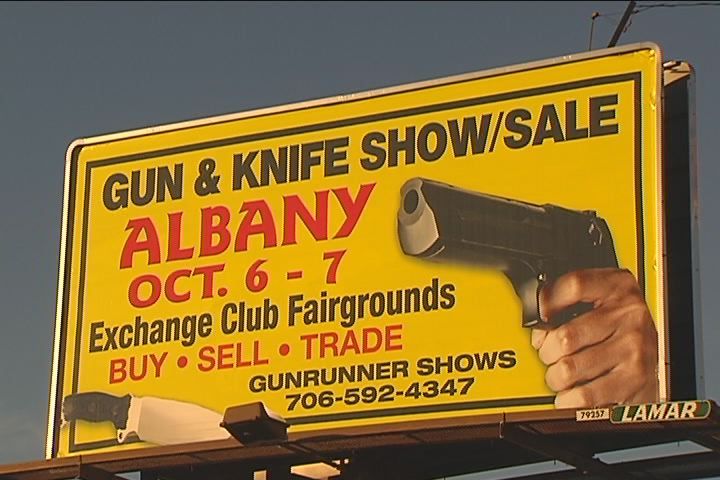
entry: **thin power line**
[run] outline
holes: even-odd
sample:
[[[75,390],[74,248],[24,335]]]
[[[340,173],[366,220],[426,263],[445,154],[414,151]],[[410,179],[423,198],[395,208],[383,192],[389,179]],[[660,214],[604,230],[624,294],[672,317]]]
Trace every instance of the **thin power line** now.
[[[630,19],[633,15],[655,8],[699,7],[720,7],[720,1],[701,1],[699,2],[685,2],[669,3],[663,2],[638,5],[632,9],[624,20],[624,22],[621,19],[621,24],[626,22],[621,29],[615,32],[609,46],[613,46],[619,38],[619,34],[627,30],[631,22]],[[593,49],[593,38],[595,21],[598,17],[604,20],[608,17],[616,16],[624,12],[610,12],[602,13],[597,11],[592,13],[591,18],[591,22],[589,38],[589,50]],[[627,9],[624,13],[628,14]]]
[[[638,13],[654,8],[666,8],[689,7],[702,7],[707,6],[716,7],[720,7],[720,2],[681,2],[677,3],[659,3],[643,5],[638,6],[633,13]]]

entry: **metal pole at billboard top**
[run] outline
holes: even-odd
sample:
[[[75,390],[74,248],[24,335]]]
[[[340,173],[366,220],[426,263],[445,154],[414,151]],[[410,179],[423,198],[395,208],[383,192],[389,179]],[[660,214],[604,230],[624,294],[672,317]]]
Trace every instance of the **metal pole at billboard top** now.
[[[635,6],[637,2],[633,0],[629,1],[626,9],[611,39],[608,45],[608,48],[614,47],[617,43],[621,34],[624,30],[630,17],[634,12]]]

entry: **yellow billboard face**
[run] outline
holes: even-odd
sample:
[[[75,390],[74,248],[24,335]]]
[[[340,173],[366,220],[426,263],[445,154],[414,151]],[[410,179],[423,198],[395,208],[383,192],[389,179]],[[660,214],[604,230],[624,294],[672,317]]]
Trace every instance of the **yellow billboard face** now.
[[[227,438],[219,424],[226,407],[259,401],[299,431],[487,413],[653,402],[665,396],[664,348],[659,161],[659,50],[642,45],[364,94],[77,141],[68,152],[64,239],[48,452],[55,456]]]

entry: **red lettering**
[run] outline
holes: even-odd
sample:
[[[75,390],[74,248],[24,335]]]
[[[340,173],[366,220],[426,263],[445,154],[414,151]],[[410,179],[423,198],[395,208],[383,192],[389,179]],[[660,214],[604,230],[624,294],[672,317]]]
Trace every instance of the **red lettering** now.
[[[193,247],[182,248],[180,245],[182,237],[182,218],[183,212],[169,213],[168,216],[169,221],[168,252],[167,261],[171,261],[192,258],[194,251]]]
[[[127,378],[126,367],[127,363],[125,359],[120,358],[110,360],[110,375],[109,382],[110,384],[123,382]]]
[[[230,220],[230,212],[225,206],[218,206],[216,207],[209,207],[201,209],[201,235],[200,256],[210,256],[219,254],[223,252],[229,247],[231,239],[231,235],[227,227]],[[212,242],[217,236],[217,243]],[[217,218],[217,224],[215,223]]]
[[[150,274],[145,274],[134,279],[130,284],[128,294],[129,301],[134,307],[143,308],[154,304],[159,299],[162,288],[162,282],[158,276]],[[144,282],[150,285],[150,294],[145,300],[139,298],[139,289]]]
[[[110,362],[110,374],[109,383],[119,383],[124,381],[129,378],[130,380],[137,381],[143,380],[148,374],[148,370],[152,366],[154,370],[153,374],[156,378],[160,377],[163,364],[167,357],[168,352],[164,352],[158,357],[154,354],[144,354],[140,356],[133,356],[129,358],[129,362],[125,358],[113,359]]]
[[[202,347],[199,351],[199,356],[202,362],[198,364],[198,369],[203,372],[207,372],[214,369],[221,369],[238,368],[259,365],[265,365],[269,364],[269,358],[261,358],[260,349],[260,340],[255,340],[252,345],[253,350],[252,355],[245,347],[249,346],[240,342],[233,344],[228,344],[218,345],[217,347],[209,346]]]
[[[337,345],[339,337],[335,332],[325,332],[320,335],[320,357],[324,358],[326,354],[326,350],[331,350],[334,356],[338,356],[338,352]]]
[[[347,187],[340,189],[332,189],[333,192],[339,201],[346,215],[346,219],[339,229],[334,238],[343,238],[349,236],[354,229],[362,213],[376,184],[365,184],[360,187],[357,197],[354,200],[350,195]]]
[[[161,257],[159,240],[156,228],[150,217],[129,220],[125,230],[131,230],[123,248],[121,255],[120,268],[129,268],[133,266],[134,253],[146,251],[148,255],[148,264],[155,264],[160,263]],[[144,233],[144,240],[140,240],[141,233]]]
[[[372,327],[363,329],[362,334],[363,349],[363,353],[372,353],[380,350],[382,346],[382,333],[379,329]],[[370,344],[371,336],[374,336],[375,343],[372,345]]]
[[[385,351],[401,350],[403,346],[399,343],[402,339],[402,324],[398,324],[394,325],[390,325],[385,327]],[[398,343],[392,343],[397,339]]]
[[[296,218],[299,218],[316,240],[327,240],[328,236],[328,199],[329,191],[320,191],[315,193],[316,202],[315,209],[315,214],[314,218],[299,196],[293,195],[283,197],[284,203],[284,219],[283,238],[282,245],[297,244],[296,233]]]
[[[197,250],[199,257],[215,256],[224,253],[234,240],[229,226],[232,212],[225,205],[201,208],[199,245],[183,245],[183,212],[168,213],[167,236],[167,262],[193,258]],[[290,245],[298,243],[298,228],[301,223],[316,241],[329,240],[330,190],[323,190],[314,192],[315,200],[314,212],[299,195],[283,196],[282,245]],[[234,251],[241,252],[248,250],[249,238],[254,235],[261,235],[264,248],[276,247],[278,243],[278,234],[274,215],[267,202],[261,199],[243,202],[239,212],[243,214],[235,233]],[[143,253],[147,254],[147,265],[160,264],[162,253],[159,235],[156,225],[149,216],[129,220],[125,229],[128,234],[121,253],[120,264],[121,269],[134,267],[135,254]],[[347,187],[331,189],[344,213],[344,218],[333,238],[345,238],[354,231],[375,187],[374,183],[361,185],[354,198]]]
[[[360,348],[358,344],[357,339],[353,331],[351,330],[347,332],[347,333],[340,351],[340,355],[344,355],[350,349],[353,353],[360,354]]]
[[[232,356],[233,358],[233,344],[226,344],[218,346],[218,361],[217,368],[222,369],[233,368]],[[225,360],[230,360],[229,362]]]
[[[305,344],[305,353],[306,359],[323,358],[330,356],[342,356],[348,354],[367,354],[381,351],[402,350],[402,324],[397,324],[384,327],[384,329],[373,327],[362,328],[359,333],[352,330],[344,331],[341,339],[339,334],[334,332],[325,332],[302,335],[298,338]]]
[[[165,296],[172,302],[177,303],[188,300],[191,296],[189,290],[182,294],[178,294],[175,288],[175,282],[180,277],[190,278],[192,271],[188,269],[182,269],[174,272],[170,273],[165,283]]]
[[[203,289],[202,298],[209,298],[213,296],[213,292],[214,274],[224,270],[224,264],[217,264],[215,265],[211,265],[200,267],[196,267],[193,272],[193,276],[197,275],[201,275],[203,279]]]
[[[200,348],[198,355],[201,361],[198,365],[198,369],[202,372],[206,372],[210,371],[215,367],[214,356],[214,347],[210,345]]]
[[[150,354],[149,357],[155,369],[154,374],[156,378],[160,377],[161,371],[162,366],[167,357],[168,352],[163,352],[158,359],[154,354]]]
[[[312,341],[318,338],[318,334],[308,334],[306,335],[302,335],[300,336],[300,340],[305,342],[306,346],[306,359],[310,359],[313,358],[312,353]]]
[[[248,360],[243,361],[243,344],[241,343],[237,343],[236,346],[236,362],[235,366],[240,367],[249,366],[253,364],[252,361]]]
[[[131,380],[136,381],[142,380],[147,374],[147,355],[142,355],[142,362],[137,362],[141,364],[140,372],[136,372],[135,366],[136,366],[136,357],[131,357],[129,363],[129,376]]]
[[[236,252],[247,251],[248,237],[251,235],[262,234],[264,239],[263,244],[265,248],[277,246],[277,238],[275,226],[272,213],[267,204],[264,200],[258,200],[244,202],[239,212],[247,212],[243,218],[238,228],[234,247]],[[257,214],[260,218],[260,223],[252,223]]]
[[[269,364],[269,359],[265,358],[260,358],[260,340],[255,340],[253,344],[253,360],[252,365],[264,365]]]
[[[170,273],[164,283],[164,290],[165,296],[170,302],[177,303],[189,300],[192,295],[190,290],[179,292],[177,286],[177,281],[181,278],[188,278],[196,276],[202,277],[202,298],[212,298],[214,294],[214,286],[215,274],[224,270],[224,264],[214,264],[195,268],[194,270],[186,269],[180,269]],[[151,274],[145,274],[139,276],[131,281],[128,291],[128,297],[131,304],[138,308],[144,308],[153,305],[158,301],[163,290],[162,280],[158,276]],[[140,292],[142,288],[149,289],[146,296],[142,298]]]

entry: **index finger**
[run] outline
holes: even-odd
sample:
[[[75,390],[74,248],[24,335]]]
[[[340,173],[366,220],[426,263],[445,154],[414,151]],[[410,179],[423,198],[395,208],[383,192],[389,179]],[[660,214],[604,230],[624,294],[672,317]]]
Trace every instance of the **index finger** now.
[[[540,309],[542,320],[549,321],[554,315],[580,302],[592,303],[595,308],[610,298],[614,298],[617,291],[627,289],[629,282],[635,283],[634,276],[628,270],[613,268],[600,268],[573,271],[560,276],[553,282],[542,289],[540,293]]]

